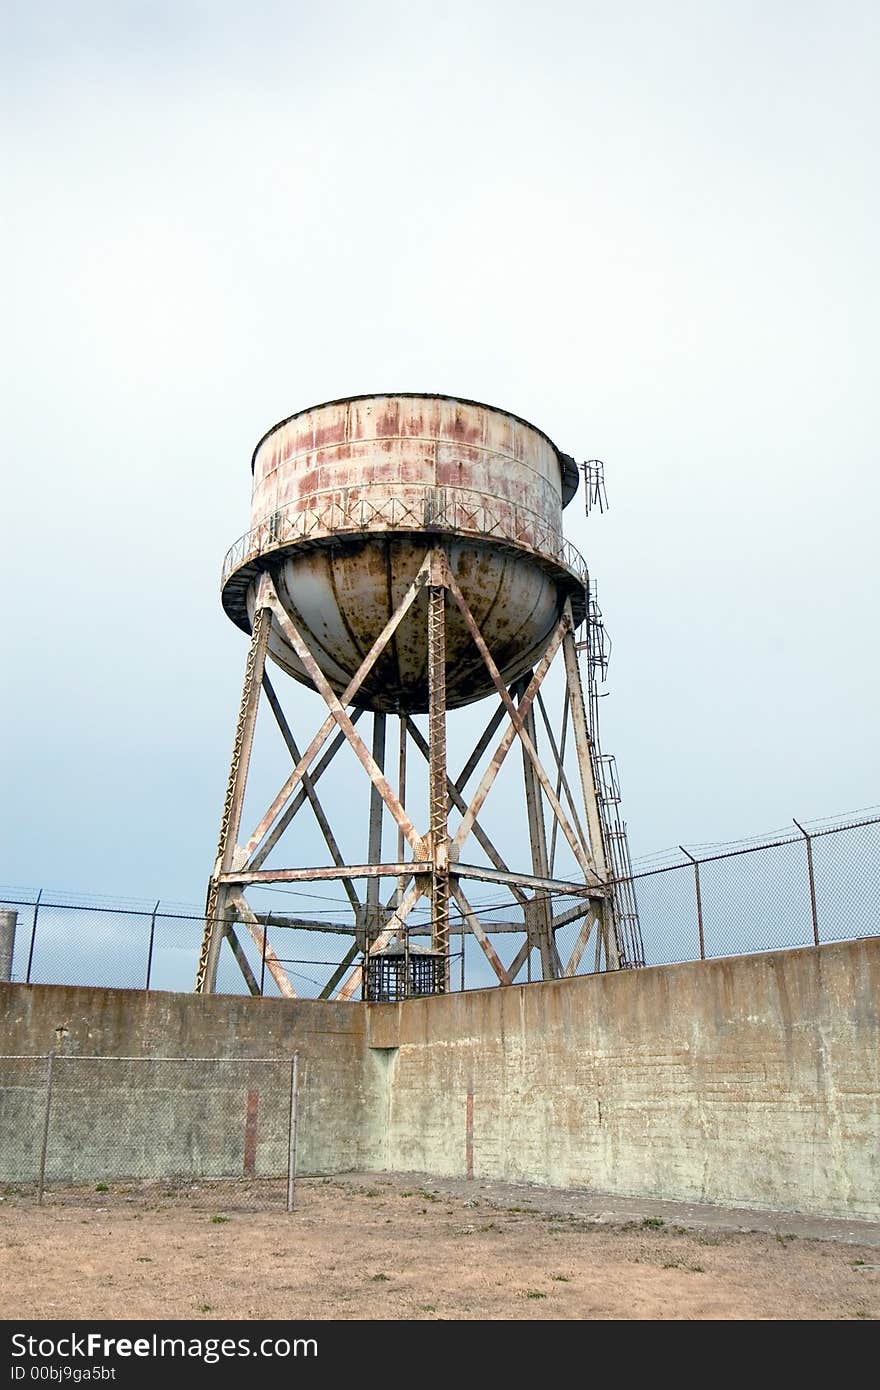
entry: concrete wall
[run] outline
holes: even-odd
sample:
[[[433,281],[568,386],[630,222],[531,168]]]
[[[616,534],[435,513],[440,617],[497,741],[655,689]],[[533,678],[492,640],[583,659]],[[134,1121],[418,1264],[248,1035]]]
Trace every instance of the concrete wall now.
[[[414,1170],[527,1181],[607,1191],[880,1219],[880,938],[829,946],[378,1006],[162,994],[46,986],[0,985],[0,1052],[64,1054],[282,1059],[275,1069],[260,1063],[186,1064],[184,1082],[169,1064],[64,1062],[57,1065],[57,1148],[81,1157],[56,1175],[92,1176],[103,1153],[88,1116],[116,1114],[121,1156],[140,1173],[169,1162],[202,1163],[202,1171],[241,1171],[245,1158],[246,1092],[260,1088],[259,1171],[274,1171],[284,1154],[286,1060],[298,1049],[302,1066],[300,1170],[323,1173],[349,1168]],[[41,1128],[44,1063],[0,1063],[0,1178],[10,1179],[10,1133],[30,1152]]]
[[[297,1050],[300,1061],[299,1171],[322,1172],[369,1167],[376,1161],[376,1117],[385,1113],[382,1068],[366,1068],[366,1010],[341,1004],[18,984],[0,986],[0,1053],[33,1055],[55,1050],[47,1176],[85,1181],[113,1176],[242,1175],[250,1161],[257,1175],[286,1172],[290,1089],[290,1059]],[[37,1171],[45,1112],[46,1062],[0,1061],[0,1181],[32,1181]],[[213,1060],[149,1062],[148,1057]],[[123,1061],[90,1062],[92,1054]]]
[[[396,1049],[390,1069],[390,1102],[384,1166],[463,1175],[468,1163],[468,1093],[472,1098],[472,1163],[475,1176],[519,1180],[608,1192],[880,1218],[880,938],[837,945],[630,972],[372,1008],[371,1042]]]

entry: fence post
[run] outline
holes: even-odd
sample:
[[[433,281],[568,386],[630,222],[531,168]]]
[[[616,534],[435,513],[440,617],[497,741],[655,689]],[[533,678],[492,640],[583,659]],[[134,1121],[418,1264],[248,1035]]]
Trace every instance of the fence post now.
[[[812,848],[812,837],[796,819],[792,818],[794,823],[803,836],[806,844],[808,874],[814,946],[820,945],[814,875]]]
[[[16,910],[10,909],[0,909],[0,983],[11,982],[15,948],[15,940],[18,914]]]
[[[45,1176],[53,1083],[53,1071],[55,1055],[55,1051],[50,1051],[47,1055],[46,1099],[38,1183],[38,1204],[42,1204],[44,1192]]]
[[[261,974],[260,979],[260,997],[264,997],[264,992],[266,965],[266,956],[268,941],[268,932],[271,915],[271,911],[263,923],[262,930]]]
[[[39,889],[34,907],[34,911],[26,974],[26,983],[29,984],[31,980],[31,974],[35,943],[39,907],[43,889]]]
[[[297,1123],[298,1057],[298,1053],[294,1053],[291,1066],[288,1167],[287,1180],[287,1213],[293,1212],[294,1207],[294,1194],[296,1155]]]
[[[700,862],[679,844],[679,848],[694,865],[697,913],[700,951],[700,959],[704,961],[705,957],[704,929],[702,910],[700,876]]]
[[[151,916],[149,943],[147,961],[145,990],[150,990],[150,985],[151,973],[153,954],[156,918],[161,900],[157,900]]]

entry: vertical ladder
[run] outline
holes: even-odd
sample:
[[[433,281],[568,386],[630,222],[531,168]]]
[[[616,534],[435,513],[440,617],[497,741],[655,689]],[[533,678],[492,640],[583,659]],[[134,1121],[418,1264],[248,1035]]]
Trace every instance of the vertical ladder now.
[[[599,731],[599,687],[607,678],[611,646],[592,580],[589,580],[587,599],[586,636],[576,644],[578,652],[584,655],[586,666],[587,708],[594,775],[607,858],[614,880],[613,909],[621,951],[621,968],[637,968],[645,965],[644,953],[626,824],[621,815],[621,793],[614,754],[602,754]]]

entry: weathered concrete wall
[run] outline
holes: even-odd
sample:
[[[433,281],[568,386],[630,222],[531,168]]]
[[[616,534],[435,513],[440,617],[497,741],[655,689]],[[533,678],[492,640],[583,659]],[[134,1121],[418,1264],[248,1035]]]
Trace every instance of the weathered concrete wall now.
[[[839,945],[457,995],[398,1006],[371,1006],[0,984],[0,1052],[136,1057],[279,1058],[279,1063],[170,1064],[58,1062],[53,1137],[49,1176],[93,1177],[107,1173],[108,1154],[93,1117],[116,1115],[117,1172],[158,1173],[175,1164],[205,1172],[241,1172],[246,1161],[247,1094],[260,1090],[256,1172],[279,1171],[285,1155],[287,1062],[295,1049],[302,1061],[300,1172],[394,1169],[465,1175],[470,1161],[474,1175],[645,1195],[880,1219],[880,938]],[[42,1131],[45,1063],[0,1063],[0,1178],[12,1179],[9,1134],[31,1155]]]
[[[376,1118],[385,1113],[382,1070],[364,1068],[366,1011],[340,1004],[49,986],[0,985],[0,1052],[29,1056],[55,1050],[47,1177],[87,1179],[117,1176],[242,1175],[250,1164],[256,1174],[282,1174],[287,1166],[291,1054],[299,1052],[300,1086],[298,1171],[315,1173],[373,1166],[377,1155]],[[36,1176],[45,1112],[46,1062],[0,1062],[0,1179],[28,1182]],[[151,1057],[217,1060],[139,1061]],[[125,1060],[98,1062],[84,1060],[94,1055]]]
[[[464,1175],[467,1165],[467,1095],[472,1094],[472,1162],[475,1176],[590,1188],[623,1195],[645,1195],[852,1216],[880,1217],[880,938],[844,944],[483,992],[370,1009],[371,1042],[394,1047],[384,1167]]]

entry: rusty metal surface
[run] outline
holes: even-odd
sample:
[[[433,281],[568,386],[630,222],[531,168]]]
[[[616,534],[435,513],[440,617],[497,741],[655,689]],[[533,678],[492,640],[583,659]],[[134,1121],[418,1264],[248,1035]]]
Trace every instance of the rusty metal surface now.
[[[335,720],[335,714],[329,714],[325,721],[244,847],[244,858],[258,865],[265,859],[284,828],[287,815],[286,808],[299,782],[328,736]],[[354,698],[415,598],[422,579],[427,572],[423,566],[413,583],[379,635],[343,693],[342,704],[349,704]],[[276,592],[276,602],[282,620],[292,626],[280,606]],[[302,646],[298,637],[291,647]],[[355,722],[358,713],[355,709],[351,722]],[[316,663],[309,657],[313,668]]]
[[[376,785],[370,787],[370,806],[368,836],[368,859],[371,864],[380,864],[382,859],[383,802]],[[366,911],[363,915],[364,925],[359,935],[362,941],[362,949],[366,950],[378,934],[383,921],[379,900],[379,880],[374,878],[367,881],[366,900]],[[372,715],[373,733],[371,754],[374,762],[381,772],[385,772],[386,726],[386,714],[377,712]],[[398,835],[403,836],[403,829],[398,825]],[[403,850],[397,857],[403,859]]]
[[[495,868],[504,873],[510,873],[509,868],[476,818],[473,818],[471,832]],[[412,719],[406,716],[404,727],[426,762],[430,762],[430,752],[429,745]],[[454,782],[447,775],[447,791],[450,804],[463,814],[467,811],[467,803]],[[516,884],[511,884],[511,891],[518,902],[523,906],[528,901],[527,897]],[[403,858],[403,850],[400,846],[398,856],[399,860]]]
[[[528,824],[533,869],[534,875],[549,877],[549,866],[544,811],[538,779],[525,745],[521,748]],[[552,907],[549,895],[539,894],[527,904],[525,915],[527,935],[537,946],[541,957],[543,979],[556,978],[562,973],[552,925]],[[537,748],[537,732],[532,705],[523,718],[523,728]],[[518,686],[518,695],[522,697],[528,684],[524,679]]]
[[[255,453],[252,526],[284,508],[309,507],[316,498],[336,500],[343,507],[353,501],[382,503],[393,494],[405,505],[421,496],[423,488],[447,488],[514,508],[519,506],[561,531],[562,470],[556,448],[532,427],[489,407],[417,397],[372,397],[304,411],[268,436]]]
[[[517,733],[514,721],[508,718],[508,724],[483,775],[480,784],[460,822],[453,841],[455,852],[459,851],[467,837],[471,833],[473,824],[498,774]],[[569,615],[564,612],[541,659],[535,668],[527,689],[521,698],[520,709],[522,713],[526,712],[535,696],[570,625]],[[509,706],[506,710],[509,717]]]
[[[422,841],[407,813],[355,728],[343,705],[332,690],[291,618],[274,603],[273,614],[286,638],[301,660],[315,687],[325,700],[335,721],[351,746],[416,855],[421,851]]]
[[[397,395],[354,398],[303,411],[269,431],[255,451],[251,530],[232,548],[224,567],[223,602],[236,624],[250,630],[259,571],[270,568],[280,600],[301,631],[335,693],[340,694],[418,571],[427,544],[442,538],[454,571],[506,682],[515,680],[539,660],[568,596],[577,611],[585,602],[585,566],[562,536],[562,508],[571,488],[570,463],[543,433],[505,411],[445,397]],[[367,708],[398,712],[428,709],[428,666],[423,593],[360,691],[357,702]],[[450,612],[447,636],[447,706],[457,707],[483,697],[493,687],[458,615]],[[276,630],[269,647],[271,658],[301,682],[313,683],[294,650]]]
[[[528,684],[524,683],[520,693],[520,710],[515,706],[477,623],[454,576],[450,572],[447,577],[450,590],[461,612],[475,645],[482,656],[494,686],[506,708],[510,722],[521,741],[549,805],[555,815],[580,867],[589,881],[597,878],[593,865],[567,819],[538,756],[535,746],[525,722],[529,716],[533,695],[539,688],[538,670],[530,672],[531,680]],[[568,625],[570,629],[570,609],[567,609]]]
[[[246,925],[261,954],[264,968],[268,969],[279,989],[281,996],[287,998],[296,998],[296,991],[274,950],[268,942],[265,930],[241,893],[231,893],[232,909],[235,917]],[[264,993],[261,986],[260,993]]]
[[[499,415],[505,415],[512,421],[531,430],[542,437],[558,455],[562,472],[562,503],[565,507],[578,490],[580,478],[580,468],[570,456],[559,451],[546,434],[523,417],[468,398],[454,397],[439,393],[398,392],[394,393],[368,393],[332,400],[295,412],[268,429],[258,442],[251,463],[252,474],[255,470],[257,454],[268,439],[277,432],[307,414],[363,402],[398,401],[416,401],[423,406],[425,402],[439,402],[456,407],[471,407],[481,410],[490,410]]]
[[[226,897],[219,884],[219,874],[230,868],[236,847],[268,642],[271,615],[268,609],[262,605],[256,613],[248,656],[224,804],[216,860],[207,895],[205,926],[196,977],[196,993],[210,993],[214,989],[218,959],[223,937],[221,923],[225,917]],[[268,581],[261,579],[258,588],[261,605]]]
[[[446,710],[446,592],[442,582],[446,560],[440,552],[433,557],[428,619],[429,699],[429,784],[430,842],[433,865],[431,893],[432,949],[444,953],[444,991],[449,989],[449,869]]]
[[[341,880],[355,912],[356,947],[371,953],[384,949],[422,896],[430,900],[432,946],[446,961],[444,984],[449,989],[449,900],[454,895],[468,926],[503,984],[515,978],[520,959],[501,973],[487,933],[462,892],[462,879],[504,884],[525,912],[524,927],[530,941],[538,943],[545,979],[563,974],[547,892],[604,900],[610,889],[596,877],[568,779],[559,778],[574,820],[570,823],[538,754],[534,702],[558,648],[573,649],[571,608],[568,598],[534,670],[515,684],[515,704],[441,545],[434,545],[423,555],[417,550],[418,570],[339,699],[280,597],[268,571],[261,574],[246,676],[227,800],[231,805],[210,887],[204,952],[209,951],[208,969],[200,970],[199,988],[211,991],[220,943],[227,939],[251,990],[256,982],[234,932],[237,921],[245,925],[262,953],[261,992],[267,970],[283,995],[292,989],[278,958],[269,950],[264,921],[245,903],[241,892],[249,885]],[[255,677],[276,627],[325,701],[330,712],[302,755],[270,680],[261,681],[294,767],[245,844],[238,845],[237,833],[259,688]],[[353,726],[360,710],[345,710],[423,597],[428,599],[423,639],[429,672],[429,739],[424,741],[407,714],[402,719],[398,795],[385,777],[385,713],[374,712],[372,753]],[[508,725],[469,804],[462,791],[481,758],[475,749],[456,783],[450,778],[446,764],[445,636],[450,617],[458,613],[500,701],[476,747],[485,752],[506,714]],[[346,864],[314,788],[324,761],[309,772],[334,726],[356,755],[372,785],[368,864]],[[524,754],[525,785],[533,863],[531,875],[509,870],[476,820],[512,743],[518,738]],[[292,817],[294,804],[310,800],[334,862],[333,866],[261,869],[266,855]],[[408,728],[429,765],[429,827],[420,835],[405,808],[405,751]],[[570,880],[554,880],[548,860],[543,798],[575,855],[586,879],[582,889]],[[396,822],[401,848],[408,843],[414,859],[381,862],[383,810]],[[362,977],[351,949],[332,978],[339,998],[351,998]],[[617,951],[605,903],[600,901],[601,934],[597,934],[596,953],[604,949],[609,968],[617,968]],[[477,837],[494,867],[486,868],[461,862],[460,849],[470,833]],[[454,804],[462,814],[453,842],[449,840],[448,809]],[[397,880],[391,899],[383,903],[379,879]],[[557,744],[543,709],[550,749],[558,766]],[[354,892],[353,880],[367,879],[365,899]],[[581,932],[580,953],[586,948],[589,928]],[[589,747],[582,758],[589,765]]]
[[[314,815],[336,867],[344,867],[344,858],[314,785],[315,779],[306,772],[302,779],[302,789],[312,808]],[[263,688],[283,738],[293,761],[296,765],[302,756],[272,684],[265,670],[263,676]],[[343,880],[344,889],[356,914],[360,912],[362,905],[350,880]]]

